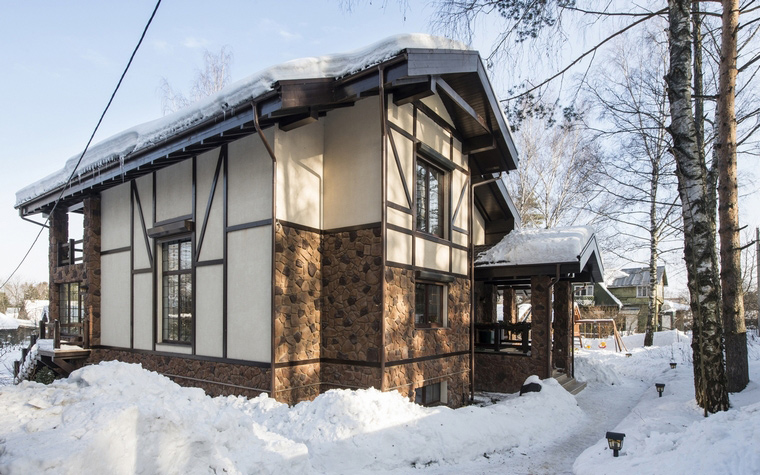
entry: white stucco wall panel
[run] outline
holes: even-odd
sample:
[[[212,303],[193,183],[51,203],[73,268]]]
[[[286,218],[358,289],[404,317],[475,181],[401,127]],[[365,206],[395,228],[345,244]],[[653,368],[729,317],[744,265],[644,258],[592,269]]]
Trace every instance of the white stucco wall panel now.
[[[420,111],[417,115],[417,138],[425,144],[429,146],[446,158],[451,159],[450,146],[450,133],[441,127],[425,114]]]
[[[453,212],[457,212],[457,207],[459,204],[459,209],[454,222],[454,225],[467,231],[469,227],[469,204],[470,198],[469,187],[467,186],[467,175],[456,169],[451,172],[451,195]],[[461,196],[461,206],[459,202]]]
[[[220,170],[216,186],[200,254],[198,258],[199,261],[219,259],[223,258],[223,170]],[[195,223],[197,240],[199,240],[207,207],[220,152],[218,148],[198,156],[196,167],[196,212],[197,218]]]
[[[452,249],[452,272],[457,274],[466,275],[468,272],[468,264],[467,251],[462,250],[458,249]]]
[[[130,200],[131,188],[129,183],[125,183],[101,192],[101,250],[103,251],[125,247],[130,245]]]
[[[389,201],[406,207],[410,206],[403,187],[402,173],[411,197],[413,198],[414,182],[414,146],[412,141],[395,130],[390,130],[390,134],[396,147],[401,167],[401,173],[394,157],[390,139],[390,136],[388,140],[388,169],[387,173],[388,179],[388,197]]]
[[[228,252],[230,256],[236,256],[228,261],[228,290],[227,301],[228,341],[228,358],[260,362],[271,361],[271,287],[272,283],[271,268],[271,225],[228,233]]]
[[[398,263],[412,265],[412,243],[413,237],[393,230],[387,230],[386,236],[387,258],[390,261]]]
[[[315,228],[322,229],[323,221],[323,191],[324,179],[323,166],[324,144],[324,120],[319,120],[308,125],[286,132],[278,128],[275,132],[275,154],[278,160],[277,167],[278,182],[277,187],[277,218],[283,220]]]
[[[453,129],[454,123],[449,113],[438,94],[436,94],[424,98],[420,101],[427,106],[450,125],[451,125]]]
[[[188,159],[168,167],[156,171],[156,220],[159,222],[191,214],[192,212],[192,159]]]
[[[393,102],[392,96],[389,97],[388,112],[388,121],[397,125],[411,134],[413,133],[414,116],[413,115],[413,104],[405,104],[401,106],[396,106]]]
[[[228,169],[228,225],[232,226],[272,218],[272,161],[258,134],[254,134],[230,143],[228,147],[229,156]],[[269,128],[263,132],[270,145],[274,144],[274,128]]]
[[[101,345],[125,348],[130,348],[130,282],[131,276],[130,251],[101,255]]]
[[[475,209],[473,215],[474,220],[473,227],[474,225],[473,234],[473,241],[475,245],[481,245],[485,244],[485,223],[484,219],[477,209]]]
[[[206,356],[223,357],[223,265],[214,266],[204,266],[196,268],[196,312],[195,316],[196,324],[196,354]]]
[[[402,227],[406,229],[412,229],[412,215],[389,207],[387,211],[387,223]]]
[[[133,226],[134,232],[133,240],[134,246],[134,269],[143,269],[150,268],[149,249],[153,249],[153,240],[148,238],[146,245],[145,230],[152,228],[152,175],[146,175],[136,180],[136,188],[140,206],[138,206],[138,200],[134,199],[134,222]],[[143,223],[140,216],[141,212],[144,221],[145,231],[143,228]]]
[[[153,338],[153,319],[152,302],[153,280],[151,272],[133,275],[134,295],[133,307],[134,309],[134,347],[138,349],[148,350],[152,350]]]
[[[449,246],[421,238],[415,238],[415,264],[416,266],[439,271],[449,272]]]
[[[376,96],[358,101],[355,106],[331,111],[325,119],[324,194],[324,228],[329,229],[381,222],[381,141],[379,101]]]
[[[468,246],[468,236],[465,234],[454,230],[452,233],[452,242],[461,246]]]
[[[463,168],[469,171],[469,165],[467,161],[467,157],[462,153],[462,145],[460,141],[455,138],[453,139],[452,156],[452,161]]]

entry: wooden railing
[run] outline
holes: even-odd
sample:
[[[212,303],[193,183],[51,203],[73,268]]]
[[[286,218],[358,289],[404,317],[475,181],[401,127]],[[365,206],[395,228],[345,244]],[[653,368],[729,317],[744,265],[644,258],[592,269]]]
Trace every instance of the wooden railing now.
[[[530,351],[530,330],[531,326],[530,322],[509,323],[507,322],[498,322],[494,323],[475,323],[475,343],[476,349],[489,349],[497,352],[507,348],[512,348],[526,354]]]
[[[42,321],[39,323],[40,327],[40,339],[52,339],[54,343],[54,348],[59,349],[62,341],[69,343],[79,343],[84,348],[89,348],[89,342],[88,319],[86,316],[80,323],[71,323],[61,324],[58,318],[49,323]]]
[[[71,239],[66,242],[58,243],[58,266],[63,266],[76,264],[83,261],[83,249],[75,246],[82,244],[84,240],[75,240]]]

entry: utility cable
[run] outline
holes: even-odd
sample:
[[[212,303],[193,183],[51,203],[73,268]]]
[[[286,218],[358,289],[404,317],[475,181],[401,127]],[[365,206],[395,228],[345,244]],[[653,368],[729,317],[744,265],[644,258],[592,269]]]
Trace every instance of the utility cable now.
[[[67,180],[63,185],[60,192],[43,225],[19,264],[17,266],[8,278],[0,286],[1,291],[13,277],[23,264],[36,244],[49,221],[51,216],[55,210],[72,180],[87,151],[93,140],[123,81],[143,41],[160,5],[162,0],[158,0],[148,21],[145,26],[138,42],[134,49],[126,66],[121,76],[86,145],[79,157]]]

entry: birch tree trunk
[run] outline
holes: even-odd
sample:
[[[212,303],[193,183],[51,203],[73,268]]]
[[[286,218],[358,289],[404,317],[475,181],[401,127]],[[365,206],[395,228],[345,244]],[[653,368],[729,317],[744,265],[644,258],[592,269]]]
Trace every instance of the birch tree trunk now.
[[[673,152],[676,160],[684,228],[684,247],[691,307],[694,318],[692,347],[694,364],[695,395],[698,404],[708,412],[715,412],[728,409],[729,403],[724,365],[721,322],[720,317],[720,284],[714,267],[717,262],[714,215],[710,215],[711,204],[707,170],[704,160],[700,160],[696,137],[696,130],[691,101],[691,39],[690,24],[691,0],[669,0],[669,25],[670,65],[666,79],[671,110],[670,132],[673,138]]]
[[[724,327],[728,392],[736,392],[743,390],[749,382],[747,346],[741,279],[741,248],[739,232],[735,102],[737,65],[737,33],[739,17],[739,0],[723,0],[721,47],[719,75],[718,114],[718,140],[716,146],[718,157],[719,193],[719,220],[722,303],[722,315]]]
[[[654,327],[656,314],[656,292],[658,280],[657,268],[658,250],[657,213],[657,187],[659,179],[659,172],[657,168],[653,167],[650,185],[650,191],[651,201],[649,213],[650,248],[649,271],[650,277],[649,281],[648,312],[644,342],[644,347],[653,346]]]

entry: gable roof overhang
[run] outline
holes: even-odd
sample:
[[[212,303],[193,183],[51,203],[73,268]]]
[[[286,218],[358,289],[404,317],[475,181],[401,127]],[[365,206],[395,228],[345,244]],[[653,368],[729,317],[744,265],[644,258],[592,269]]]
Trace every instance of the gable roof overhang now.
[[[603,282],[604,270],[599,249],[594,235],[592,235],[581,251],[576,260],[563,262],[541,261],[528,264],[497,263],[493,264],[475,264],[475,280],[490,284],[517,287],[525,287],[530,285],[531,278],[535,276],[547,276],[552,277],[557,281],[563,281],[583,283],[596,282]]]
[[[396,102],[413,101],[438,92],[454,122],[457,138],[462,141],[464,153],[469,154],[474,173],[489,174],[516,169],[518,156],[510,131],[491,86],[478,53],[474,51],[412,48],[407,48],[395,56],[379,64],[340,78],[333,77],[276,81],[269,91],[233,108],[219,108],[218,113],[190,128],[144,148],[130,153],[121,161],[117,160],[79,176],[65,187],[59,186],[17,204],[21,216],[49,212],[60,195],[60,206],[69,209],[76,206],[87,196],[255,133],[254,112],[258,115],[262,129],[276,125],[284,130],[289,130],[316,120],[332,109],[351,106],[361,98],[379,94],[381,80],[385,91],[393,92]],[[501,202],[500,207],[509,209],[509,203]]]

